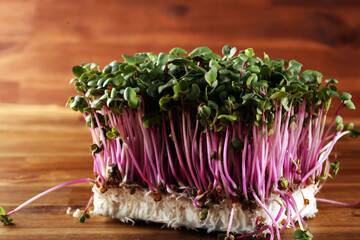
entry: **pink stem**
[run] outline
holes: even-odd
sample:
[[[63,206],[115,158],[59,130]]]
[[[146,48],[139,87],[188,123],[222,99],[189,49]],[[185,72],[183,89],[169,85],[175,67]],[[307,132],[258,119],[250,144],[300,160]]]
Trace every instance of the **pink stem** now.
[[[235,207],[232,207],[232,208],[230,216],[229,223],[226,235],[229,236],[229,235],[231,228],[233,220],[235,209]]]
[[[322,202],[334,204],[345,206],[353,207],[354,206],[360,206],[360,202],[350,203],[346,203],[333,200],[331,200],[320,198],[316,198],[317,201]]]
[[[93,196],[91,196],[87,205],[84,211],[84,213],[86,213],[88,209],[89,208],[92,201],[94,197],[94,194],[91,195]]]
[[[282,239],[280,237],[280,233],[275,220],[271,213],[270,212],[266,207],[260,200],[256,194],[254,193],[256,192],[252,192],[252,194],[254,197],[256,201],[268,215],[270,218],[275,228],[277,237],[278,239],[278,240]],[[270,231],[271,229],[273,227],[270,227]]]
[[[13,214],[21,209],[32,202],[45,195],[51,192],[61,188],[66,187],[66,186],[80,183],[85,182],[89,182],[93,179],[89,178],[83,178],[85,179],[81,179],[74,181],[72,181],[67,183],[61,184],[45,191],[39,194],[28,200],[13,210],[8,213],[7,216],[9,216]]]
[[[253,236],[254,235],[262,232],[269,228],[269,226],[266,226],[258,230],[248,234],[237,237],[236,236],[236,240],[241,239],[242,239]]]

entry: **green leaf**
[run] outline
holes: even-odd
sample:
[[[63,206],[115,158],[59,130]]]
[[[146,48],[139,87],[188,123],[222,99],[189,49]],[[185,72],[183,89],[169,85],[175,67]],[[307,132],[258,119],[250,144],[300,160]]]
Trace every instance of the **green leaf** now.
[[[250,84],[255,88],[262,87],[268,87],[268,82],[264,80],[260,80],[262,81],[254,81]]]
[[[207,104],[209,107],[216,110],[220,108],[219,107],[217,103],[215,101],[209,100]]]
[[[354,103],[350,100],[346,100],[345,102],[344,100],[345,106],[349,109],[355,109],[355,107]]]
[[[108,65],[104,67],[103,72],[103,73],[108,74],[112,72],[112,66],[110,65]]]
[[[258,66],[254,65],[248,65],[250,66],[246,67],[246,69],[253,73],[260,73],[260,68]]]
[[[113,88],[111,91],[111,96],[110,94],[111,98],[116,98],[117,94],[116,88]]]
[[[261,74],[263,75],[267,75],[271,73],[271,69],[269,67],[265,66],[263,66],[260,70]]]
[[[124,72],[126,74],[133,73],[137,71],[137,67],[134,65],[127,65],[126,67],[125,65]]]
[[[6,211],[4,210],[5,209],[0,206],[0,215],[6,215]]]
[[[9,218],[5,215],[0,215],[0,221],[6,226],[13,224],[11,222],[14,220],[11,218]]]
[[[71,84],[79,80],[79,78],[77,77],[73,78],[72,78],[69,83],[70,84]]]
[[[107,132],[106,134],[107,138],[112,139],[116,138],[117,137],[115,133],[111,132]]]
[[[244,53],[247,57],[253,57],[255,54],[253,49],[251,48],[249,48],[245,50]]]
[[[219,81],[218,80],[214,80],[216,81],[212,82],[210,86],[214,89],[216,89],[217,85],[218,87]]]
[[[208,60],[213,59],[220,60],[221,58],[218,54],[214,53],[213,53],[207,52],[209,53],[204,53],[201,55],[205,58],[204,59]]]
[[[86,72],[86,69],[82,68],[84,67],[78,66],[74,66],[72,69],[73,74],[78,77],[79,77],[84,73]]]
[[[284,184],[285,188],[287,188],[289,184],[288,180],[283,177],[280,177],[280,181]]]
[[[343,123],[341,123],[337,125],[336,130],[338,131],[342,131],[344,127]]]
[[[188,98],[193,101],[197,100],[198,99],[199,99],[201,92],[201,90],[197,84],[192,84],[191,88],[188,94],[186,95],[187,97]]]
[[[313,235],[308,231],[306,231],[305,234],[307,237],[312,238],[313,238]]]
[[[203,119],[208,119],[210,117],[211,113],[211,108],[205,105],[204,104],[201,108],[200,106],[199,112],[198,112],[200,117]]]
[[[241,51],[239,55],[239,58],[243,61],[245,62],[246,61],[250,58],[242,52],[244,52],[245,51]]]
[[[356,130],[357,129],[352,129],[349,134],[349,136],[353,138],[356,138],[360,135],[360,131]]]
[[[251,86],[249,85],[253,82],[256,82],[258,78],[256,74],[254,73],[250,75],[246,81],[246,85],[249,86]]]
[[[159,89],[158,85],[152,84],[150,84],[148,88],[146,90],[147,94],[151,97],[154,98],[158,96],[158,90],[159,92],[158,87]]]
[[[354,124],[353,123],[349,123],[345,125],[345,129],[348,130],[353,130],[354,126]]]
[[[171,80],[166,83],[167,84],[161,85],[158,87],[158,92],[159,94],[165,89],[169,87],[173,87],[177,82],[176,80],[172,79]]]
[[[222,50],[223,55],[227,56],[229,58],[233,57],[237,50],[237,48],[236,47],[232,47],[229,45],[225,45]]]
[[[234,56],[237,50],[237,48],[236,47],[232,47],[229,55],[227,56],[230,58]]]
[[[95,67],[99,67],[99,64],[95,63],[87,63],[89,64],[85,64],[82,66],[84,69],[91,70],[95,68]]]
[[[122,56],[126,63],[133,65],[136,64],[136,61],[135,57],[126,55],[122,55]]]
[[[235,121],[237,120],[237,116],[233,115],[230,115],[222,114],[218,116],[218,119],[222,119],[223,118],[231,122]]]
[[[200,56],[204,54],[205,53],[212,53],[212,50],[210,48],[206,47],[200,47],[195,49],[188,55],[192,57],[196,56]]]
[[[287,69],[290,72],[294,75],[298,75],[300,73],[301,69],[301,68],[303,65],[295,60],[291,60],[289,63],[289,65]]]
[[[82,215],[79,219],[80,223],[84,223],[85,221],[85,216]]]
[[[110,91],[109,90],[105,90],[103,95],[99,98],[97,99],[101,101],[108,99],[106,98],[109,98]]]
[[[176,86],[175,84],[173,88],[174,92],[173,98],[176,102],[177,101],[180,99],[180,88],[178,84]]]
[[[94,109],[99,110],[103,108],[103,104],[101,100],[99,99],[95,99],[95,100],[91,102],[91,103],[92,108],[96,108]]]
[[[211,68],[206,74],[205,72],[205,77],[206,83],[207,81],[209,85],[211,85],[213,81],[214,82],[216,80],[217,76],[217,70],[215,68]]]
[[[301,76],[300,74],[302,80],[309,83],[314,83],[321,84],[322,79],[323,75],[320,72],[312,70],[307,70],[303,72],[302,71]]]
[[[338,90],[337,86],[333,85],[330,85],[329,88],[333,91],[337,92]]]
[[[155,62],[155,60],[156,62],[158,57],[155,53],[149,52],[146,53],[148,57],[150,60],[151,61]]]
[[[112,127],[111,130],[111,131],[117,135],[119,135],[119,133],[116,127]]]
[[[87,84],[87,86],[92,87],[97,87],[97,81],[99,80],[91,80],[93,81],[89,81]]]
[[[133,88],[129,87],[127,87],[124,92],[124,97],[128,102],[128,106],[129,106],[134,109],[138,109],[137,108],[140,104],[141,103],[141,99],[140,98],[136,96],[136,92]]]
[[[270,60],[269,55],[264,52],[264,59],[265,61],[269,61]]]
[[[227,56],[230,55],[230,52],[232,48],[230,45],[225,45],[222,49],[222,51],[223,55]]]
[[[102,150],[103,149],[96,144],[93,144],[90,146],[90,150],[94,153],[100,153]]]
[[[141,102],[141,99],[139,97],[136,97],[129,99],[128,104],[128,106],[132,108],[133,109],[137,109]]]
[[[142,64],[146,62],[144,61],[146,61],[148,57],[146,53],[137,53],[135,56],[135,63],[138,64]]]
[[[281,91],[273,93],[270,97],[270,99],[274,100],[275,99],[280,100],[285,98],[289,95],[288,93],[283,91]]]
[[[128,101],[131,99],[135,98],[136,97],[136,93],[133,88],[129,87],[127,87],[124,92],[124,99]]]
[[[171,105],[170,106],[171,102],[171,98],[167,95],[168,96],[163,96],[161,99],[160,97],[159,104],[160,107],[162,109],[160,110],[167,111],[169,110]]]
[[[176,47],[172,49],[169,53],[169,54],[174,55],[182,55],[187,54],[187,51],[182,48]]]
[[[330,167],[333,172],[333,173],[335,177],[338,173],[340,166],[340,162],[332,162],[330,165]]]
[[[218,62],[219,61],[217,61],[213,59],[211,59],[209,63],[210,68],[215,68],[217,70],[221,69],[221,67]]]
[[[97,81],[97,85],[98,87],[102,87],[104,82],[107,80],[105,78],[101,78]]]
[[[118,72],[119,71],[120,63],[116,62],[118,61],[114,61],[109,64],[111,67],[112,67],[110,72],[113,73]]]
[[[185,92],[187,89],[188,91],[189,86],[189,83],[185,80],[181,80],[179,83],[179,87],[180,91]]]
[[[327,83],[332,84],[338,84],[338,80],[334,79],[328,79],[324,81]]]
[[[347,93],[348,92],[344,92],[341,94],[341,98],[344,100],[350,100],[352,98],[351,94]]]
[[[299,229],[300,230],[296,230],[293,234],[294,239],[302,239],[304,234],[304,231]]]
[[[166,62],[167,64],[169,58],[169,54],[163,52],[159,53],[159,54],[157,62],[157,65],[160,66],[166,65]]]
[[[206,219],[206,218],[208,214],[208,209],[206,208],[202,208],[200,214],[200,219],[202,220]]]
[[[344,123],[343,122],[343,118],[339,115],[338,115],[335,120],[336,120],[336,124]]]
[[[170,62],[175,65],[178,66],[182,66],[186,65],[194,67],[196,66],[194,62],[189,59],[182,57],[179,56],[175,58],[171,58],[170,60],[171,55],[169,58],[169,62]]]
[[[275,134],[275,130],[274,129],[270,129],[268,133],[268,136],[271,136]]]
[[[255,94],[253,93],[248,93],[244,95],[243,94],[242,99],[243,100],[242,104],[246,104],[250,102],[255,99]]]

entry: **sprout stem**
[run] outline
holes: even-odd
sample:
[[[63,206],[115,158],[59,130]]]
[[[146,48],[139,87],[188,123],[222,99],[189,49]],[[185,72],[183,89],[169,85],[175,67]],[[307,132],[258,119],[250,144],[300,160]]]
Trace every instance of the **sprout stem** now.
[[[91,195],[93,196],[91,196],[85,209],[84,212],[85,214],[87,212],[90,206],[90,205],[94,198],[94,194]]]
[[[255,192],[252,192],[252,194],[254,197],[256,201],[268,215],[270,218],[272,222],[272,224],[275,228],[277,238],[278,240],[282,239],[280,237],[280,233],[278,228],[277,225],[276,221],[270,212],[263,203],[262,203],[258,197]],[[272,226],[270,226],[270,229],[272,229]],[[273,240],[273,235],[272,238]]]
[[[360,206],[360,202],[350,203],[341,202],[333,200],[331,200],[320,198],[316,198],[317,201],[322,202],[334,204],[345,206],[352,207],[356,206]]]
[[[235,210],[235,206],[233,206],[231,210],[230,217],[227,230],[226,235],[229,236],[233,220]]]
[[[58,189],[71,185],[85,182],[89,182],[93,180],[90,178],[83,178],[85,179],[81,179],[74,181],[72,181],[67,183],[61,184],[45,191],[37,195],[23,203],[13,210],[8,213],[7,212],[7,216],[10,216],[18,211],[27,205],[41,197]]]

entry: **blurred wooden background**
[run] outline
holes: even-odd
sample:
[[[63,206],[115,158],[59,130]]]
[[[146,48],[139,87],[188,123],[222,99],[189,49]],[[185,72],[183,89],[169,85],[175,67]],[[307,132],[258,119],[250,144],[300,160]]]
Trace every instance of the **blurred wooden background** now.
[[[122,61],[121,54],[132,54],[143,51],[168,52],[173,46],[181,46],[189,51],[198,46],[208,46],[217,52],[221,52],[222,45],[229,44],[240,49],[253,47],[258,56],[262,56],[264,51],[274,58],[295,59],[304,64],[304,68],[310,68],[322,72],[326,78],[336,78],[340,80],[340,90],[352,92],[355,104],[360,105],[360,2],[355,0],[308,0],[304,1],[286,0],[265,0],[249,1],[227,0],[220,1],[202,0],[185,1],[175,0],[168,1],[156,0],[151,1],[143,0],[64,0],[60,1],[50,0],[0,0],[0,102],[9,103],[42,104],[58,104],[62,106],[73,92],[72,87],[67,84],[72,77],[71,67],[84,62],[97,62],[103,66],[114,60]],[[357,110],[346,115],[360,115]]]
[[[335,78],[340,81],[339,88],[352,94],[355,105],[360,109],[360,0],[259,0],[251,1],[231,0],[153,1],[139,0],[0,0],[0,205],[9,210],[37,193],[60,183],[91,176],[92,162],[90,151],[90,135],[83,123],[77,120],[77,114],[64,107],[68,97],[76,92],[68,83],[72,76],[71,67],[86,62],[97,62],[103,66],[114,60],[122,61],[121,54],[132,54],[145,51],[166,52],[177,45],[190,51],[197,46],[208,46],[220,54],[223,45],[229,44],[240,49],[252,47],[259,57],[265,52],[273,58],[295,59],[304,64],[304,68],[319,70],[327,78]],[[90,193],[89,186],[76,186],[63,189],[38,201],[14,216],[17,224],[11,228],[0,228],[0,239],[98,239],[105,236],[109,239],[162,239],[216,239],[214,235],[184,231],[159,230],[159,226],[138,225],[134,227],[106,218],[93,218],[85,225],[75,223],[64,213],[68,205],[77,208],[85,205]],[[340,174],[323,189],[319,196],[350,202],[359,200],[360,186],[359,176],[360,166],[356,159],[359,155],[359,140],[352,141],[345,137],[337,146],[335,151],[342,163]],[[317,219],[308,221],[316,239],[356,239],[360,233],[359,208],[341,208],[322,203]],[[360,114],[358,110],[344,111],[345,121],[354,121],[360,125]],[[291,239],[292,230],[286,230],[284,239]]]

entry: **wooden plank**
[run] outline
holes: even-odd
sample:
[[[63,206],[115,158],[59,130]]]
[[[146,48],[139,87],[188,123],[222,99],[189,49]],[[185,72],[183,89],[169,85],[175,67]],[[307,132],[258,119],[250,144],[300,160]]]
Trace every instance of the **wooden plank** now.
[[[326,4],[318,0],[314,4],[277,1],[241,1],[227,0],[223,2],[199,0],[188,2],[174,0],[165,2],[158,0],[150,2],[143,0],[135,2],[128,0],[117,1],[109,0],[101,2],[82,0],[77,1],[65,0],[60,3],[53,0],[45,1],[5,0],[0,3],[0,62],[2,69],[1,85],[9,86],[0,89],[0,102],[13,102],[31,104],[56,104],[63,105],[67,98],[74,92],[72,86],[68,86],[68,81],[72,78],[71,67],[82,62],[98,62],[103,66],[115,59],[122,61],[121,54],[132,54],[136,52],[149,51],[157,52],[168,51],[175,46],[181,46],[189,50],[201,45],[208,45],[219,53],[223,45],[228,43],[241,48],[253,47],[260,57],[264,50],[274,58],[296,59],[303,63],[305,68],[319,69],[327,78],[339,78],[341,90],[353,92],[354,102],[360,105],[360,86],[357,78],[360,74],[360,51],[358,47],[360,41],[359,26],[359,5],[353,1],[331,1]],[[12,14],[8,9],[16,9],[16,14]],[[8,82],[15,82],[11,87]]]

